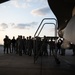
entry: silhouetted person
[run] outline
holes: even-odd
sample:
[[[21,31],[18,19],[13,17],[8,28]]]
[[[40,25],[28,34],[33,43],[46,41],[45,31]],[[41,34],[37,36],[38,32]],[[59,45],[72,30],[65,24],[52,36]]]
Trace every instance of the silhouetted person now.
[[[15,51],[16,41],[14,36],[12,40],[11,39],[12,47],[12,54],[14,50],[15,53]]]
[[[72,56],[75,56],[75,44],[72,44],[73,54]]]
[[[60,38],[57,43],[57,48],[59,52],[60,55],[61,53],[61,48],[62,40]]]
[[[9,48],[11,54],[11,40],[10,38],[8,42],[9,46],[8,44]]]
[[[6,35],[4,39],[3,38],[4,44],[4,55],[6,50],[7,54],[8,54],[9,43],[9,39],[7,35]]]
[[[28,51],[29,47],[28,45],[29,39],[27,36],[26,41],[26,53],[28,56],[29,52],[28,54],[29,49]]]
[[[50,43],[49,41],[50,49],[50,56],[52,54],[55,48],[55,41],[53,41],[52,37]]]
[[[47,48],[48,44],[46,36],[44,36],[44,39],[42,41],[42,47],[43,55],[48,55]]]
[[[29,38],[28,45],[29,49],[28,47],[29,52],[28,50],[29,56],[31,56],[33,47],[33,41],[30,35]]]
[[[26,50],[26,39],[24,35],[22,41],[23,39],[23,52],[25,55],[27,51]]]
[[[65,48],[62,47],[62,46],[64,39],[62,40],[61,49],[61,55],[64,56],[65,54]]]
[[[37,56],[37,54],[41,56],[42,55],[41,46],[42,42],[40,37],[36,37],[36,50],[35,48],[36,52],[35,50],[36,54]]]
[[[16,40],[15,47],[15,51],[17,55],[19,52],[18,42],[19,40],[19,35]]]
[[[22,55],[23,43],[22,36],[19,36],[18,42],[18,46],[19,54],[21,57]]]

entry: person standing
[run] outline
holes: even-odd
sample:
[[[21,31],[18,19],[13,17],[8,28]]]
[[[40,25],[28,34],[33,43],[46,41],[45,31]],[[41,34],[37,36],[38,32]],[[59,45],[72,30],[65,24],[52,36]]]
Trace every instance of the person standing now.
[[[11,39],[12,49],[12,54],[14,50],[15,53],[15,49],[16,41],[14,35],[12,41]]]
[[[8,54],[9,43],[9,39],[7,35],[6,34],[4,40],[3,38],[4,44],[4,55],[6,50],[7,54]]]

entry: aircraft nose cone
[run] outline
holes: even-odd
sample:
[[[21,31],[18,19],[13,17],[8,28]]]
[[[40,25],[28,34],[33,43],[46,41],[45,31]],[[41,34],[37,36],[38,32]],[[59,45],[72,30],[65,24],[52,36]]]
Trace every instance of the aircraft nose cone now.
[[[73,43],[74,45],[75,43],[75,17],[74,15],[68,23],[65,29],[64,28],[64,33],[63,38],[64,38]]]

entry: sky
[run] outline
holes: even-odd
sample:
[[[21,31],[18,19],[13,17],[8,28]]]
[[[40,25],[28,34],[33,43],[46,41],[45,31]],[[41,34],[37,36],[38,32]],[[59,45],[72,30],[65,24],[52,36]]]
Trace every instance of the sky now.
[[[55,18],[55,17],[48,5],[47,0],[12,0],[8,1],[4,3],[0,4],[0,44],[3,44],[3,37],[4,39],[5,35],[8,35],[11,40],[14,35],[16,39],[18,36],[18,35],[22,35],[26,37],[29,36],[35,37],[34,36],[34,35],[38,27],[42,20],[42,19],[47,18]],[[52,24],[46,24],[43,29],[39,36],[45,36],[43,35],[50,36],[54,36],[55,26]],[[54,20],[44,20],[42,24],[43,25],[45,23],[56,23],[56,21]]]

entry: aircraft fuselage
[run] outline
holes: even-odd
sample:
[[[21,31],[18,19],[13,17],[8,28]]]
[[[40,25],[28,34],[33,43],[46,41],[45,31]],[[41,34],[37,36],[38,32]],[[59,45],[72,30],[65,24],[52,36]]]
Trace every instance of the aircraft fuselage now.
[[[59,24],[58,23],[58,28],[60,28],[66,25],[65,22],[67,22],[72,16],[72,11],[75,5],[75,0],[48,0],[49,5],[51,9],[55,15],[57,19]]]

